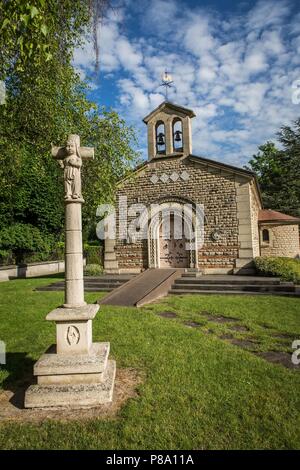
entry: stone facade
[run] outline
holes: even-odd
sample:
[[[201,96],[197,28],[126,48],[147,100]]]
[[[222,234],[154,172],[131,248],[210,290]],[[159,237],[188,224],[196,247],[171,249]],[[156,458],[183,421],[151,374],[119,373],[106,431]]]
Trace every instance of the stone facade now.
[[[247,188],[249,184],[245,177],[236,176],[234,173],[217,168],[214,168],[207,164],[202,164],[185,157],[162,158],[158,160],[151,161],[132,178],[122,183],[117,192],[117,208],[122,200],[127,200],[127,206],[130,207],[135,204],[137,209],[161,202],[165,200],[172,201],[179,201],[196,204],[203,205],[205,218],[204,229],[204,246],[198,250],[198,267],[219,268],[231,271],[235,266],[235,261],[238,255],[240,245],[239,238],[239,223],[237,211],[237,190],[236,186],[237,180],[242,181]],[[121,240],[117,238],[115,246],[115,250],[119,270],[139,270],[146,269],[149,265],[147,240],[140,240],[133,243],[129,240]],[[136,214],[131,216],[128,214],[127,227],[136,218]],[[124,222],[119,222],[119,210],[117,216],[117,234]],[[170,177],[174,175],[188,175],[184,181],[181,176],[175,181]],[[212,238],[217,231],[218,241]]]
[[[299,238],[299,225],[286,225],[271,223],[273,224],[261,224],[260,229],[261,244],[261,248],[260,252],[261,256],[279,256],[295,258],[300,255]],[[264,242],[262,235],[263,230],[269,230],[269,242]]]

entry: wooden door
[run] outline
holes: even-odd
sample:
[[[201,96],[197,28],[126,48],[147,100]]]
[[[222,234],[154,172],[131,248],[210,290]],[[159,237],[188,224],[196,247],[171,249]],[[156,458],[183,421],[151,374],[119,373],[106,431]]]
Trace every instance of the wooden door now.
[[[183,268],[188,267],[188,262],[189,254],[186,248],[186,241],[183,230],[183,222],[182,218],[177,216],[171,215],[170,220],[170,228],[167,238],[163,231],[163,225],[160,226],[159,246],[160,258],[160,268]]]

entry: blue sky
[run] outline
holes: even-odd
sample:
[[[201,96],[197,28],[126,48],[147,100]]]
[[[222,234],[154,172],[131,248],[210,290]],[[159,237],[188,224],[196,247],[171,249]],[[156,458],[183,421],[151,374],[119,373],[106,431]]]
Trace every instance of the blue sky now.
[[[100,44],[100,70],[96,77],[93,72],[94,64],[92,41],[87,39],[85,46],[75,52],[74,62],[81,74],[91,85],[90,97],[98,103],[115,108],[127,122],[136,127],[139,140],[139,149],[145,158],[147,154],[146,128],[141,119],[164,100],[164,94],[159,85],[162,72],[166,69],[172,74],[175,85],[169,93],[169,101],[193,109],[197,115],[193,120],[193,153],[240,166],[244,165],[257,150],[258,145],[276,138],[275,134],[282,125],[289,124],[300,116],[300,104],[293,103],[294,85],[300,82],[300,4],[298,0],[249,0],[237,2],[226,0],[124,0],[117,13],[111,13],[99,28]]]

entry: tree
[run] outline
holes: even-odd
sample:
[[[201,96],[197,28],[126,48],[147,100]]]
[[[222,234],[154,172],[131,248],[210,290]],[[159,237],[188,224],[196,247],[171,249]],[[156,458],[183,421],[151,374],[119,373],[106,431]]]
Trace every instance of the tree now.
[[[285,202],[288,211],[291,215],[300,216],[300,118],[295,121],[293,127],[283,126],[278,134],[279,140],[283,147],[284,151],[283,150],[284,179],[282,182],[282,198]]]
[[[259,152],[249,161],[248,168],[257,174],[262,192],[263,202],[266,208],[271,208],[295,216],[300,216],[300,119],[294,122],[294,127],[284,126],[278,133],[278,139],[283,148],[279,150],[273,142],[269,142],[259,147]]]
[[[6,104],[0,107],[0,182],[1,190],[0,213],[0,229],[12,225],[20,232],[21,227],[34,227],[47,237],[52,234],[58,239],[62,235],[63,219],[63,173],[50,154],[51,143],[62,144],[69,133],[79,133],[84,144],[96,146],[96,157],[90,170],[88,164],[83,170],[85,203],[83,212],[85,223],[89,224],[87,232],[92,232],[95,216],[95,207],[105,200],[111,200],[116,180],[130,169],[138,157],[133,150],[134,134],[113,110],[108,112],[88,100],[86,96],[87,87],[72,66],[73,49],[81,42],[84,31],[88,30],[90,23],[90,0],[32,0],[27,2],[23,0],[5,1],[0,6],[0,28],[3,33],[0,37],[0,53],[3,60],[0,64],[0,79],[5,80],[7,92]],[[41,32],[42,24],[46,25],[46,34]],[[27,20],[21,15],[30,15]]]
[[[0,4],[0,47],[1,69],[7,72],[13,68],[24,71],[28,62],[38,67],[45,61],[51,61],[53,57],[53,36],[57,34],[59,49],[63,55],[66,51],[70,53],[87,31],[92,32],[94,45],[96,69],[99,63],[98,26],[108,10],[115,9],[109,0],[2,0]],[[67,38],[59,33],[64,30],[73,31]]]

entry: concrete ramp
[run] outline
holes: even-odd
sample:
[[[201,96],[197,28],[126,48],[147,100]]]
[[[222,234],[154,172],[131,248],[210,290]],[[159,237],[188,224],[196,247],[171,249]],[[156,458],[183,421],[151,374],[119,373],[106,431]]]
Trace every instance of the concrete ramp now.
[[[166,295],[170,289],[174,281],[182,275],[183,269],[148,269],[133,278],[113,291],[97,302],[98,304],[128,306],[134,306],[139,307]]]

